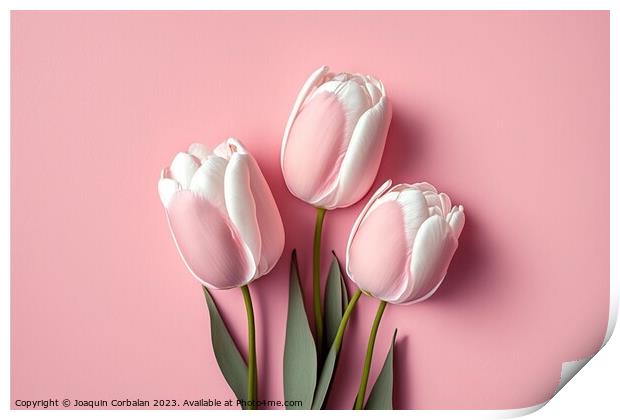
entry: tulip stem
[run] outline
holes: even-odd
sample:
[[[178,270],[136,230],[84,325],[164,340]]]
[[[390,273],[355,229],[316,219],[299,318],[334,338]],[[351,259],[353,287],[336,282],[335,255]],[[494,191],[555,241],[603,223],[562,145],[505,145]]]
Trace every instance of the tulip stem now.
[[[372,359],[375,341],[381,319],[386,307],[386,301],[380,301],[371,330],[368,342],[363,371],[359,387],[354,409],[359,410],[363,409],[363,407]]]
[[[319,360],[323,350],[323,321],[321,301],[320,278],[320,257],[322,230],[326,210],[322,208],[317,208],[313,247],[313,303],[316,332],[317,351],[319,355]]]
[[[352,296],[350,301],[347,307],[344,312],[332,345],[335,347],[337,353],[340,349],[345,330],[349,319],[352,313],[354,308],[362,293],[359,288]]]
[[[255,332],[255,324],[253,306],[248,285],[243,285],[241,289],[243,296],[247,314],[248,332],[248,357],[247,361],[248,367],[248,404],[247,409],[252,410],[256,408],[254,403],[257,399],[257,370],[256,355]]]
[[[337,358],[340,351],[342,344],[343,338],[348,322],[357,303],[362,293],[360,289],[357,289],[351,298],[343,314],[342,318],[340,322],[335,336],[329,352],[334,351]],[[327,399],[330,391],[331,383],[330,379],[323,404],[325,403],[325,399]],[[325,370],[320,370],[320,382],[325,373]],[[333,374],[333,369],[329,374],[330,378]],[[335,367],[335,361],[334,363],[334,369]],[[323,408],[321,404],[321,409]]]

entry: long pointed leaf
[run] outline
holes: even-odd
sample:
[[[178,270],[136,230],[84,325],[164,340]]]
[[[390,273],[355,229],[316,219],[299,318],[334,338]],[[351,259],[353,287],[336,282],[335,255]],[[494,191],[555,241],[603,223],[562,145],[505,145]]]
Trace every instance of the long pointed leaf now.
[[[325,300],[324,304],[325,312],[325,334],[327,346],[331,346],[335,337],[346,306],[343,307],[344,298],[342,289],[343,281],[338,260],[334,253],[328,276],[325,292]]]
[[[367,410],[393,410],[393,357],[395,342],[397,334],[397,330],[395,330],[390,348],[385,360],[382,368],[369,395],[365,408]]]
[[[336,337],[330,348],[328,353],[324,361],[317,384],[314,396],[314,400],[312,406],[313,411],[322,409],[328,394],[331,385],[332,379],[338,360],[339,353],[342,345],[342,337]],[[353,295],[352,299],[343,315],[343,328],[346,328],[351,313],[360,297],[362,291],[358,291]]]
[[[210,316],[211,338],[214,353],[219,367],[223,375],[239,401],[247,399],[248,391],[247,385],[248,369],[246,363],[241,355],[224,322],[210,293],[207,288],[203,286],[204,295],[206,300]]]
[[[344,312],[349,303],[349,297],[343,275],[341,278],[342,300],[342,310],[344,314]]]
[[[291,262],[288,311],[284,355],[284,396],[286,401],[301,401],[301,407],[287,407],[287,409],[310,409],[312,405],[317,373],[317,354],[314,339],[311,332],[303,302],[303,297],[299,281],[299,275],[297,263],[296,252],[293,250]]]
[[[336,366],[338,355],[336,348],[332,345],[326,357],[317,383],[312,406],[313,411],[322,409],[324,403],[331,384],[333,373]]]

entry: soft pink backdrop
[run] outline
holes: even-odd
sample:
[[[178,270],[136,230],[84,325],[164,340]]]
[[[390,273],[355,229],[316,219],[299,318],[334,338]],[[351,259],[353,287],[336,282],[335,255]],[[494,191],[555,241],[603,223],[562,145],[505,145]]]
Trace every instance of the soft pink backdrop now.
[[[216,366],[209,338],[208,314],[201,291],[177,255],[155,187],[159,172],[177,151],[198,140],[213,146],[231,134],[243,140],[259,161],[281,208],[288,238],[285,253],[273,272],[253,285],[258,331],[260,393],[263,398],[282,399],[282,360],[290,250],[298,248],[307,291],[310,286],[310,255],[314,210],[288,194],[279,167],[280,142],[289,111],[303,80],[319,65],[374,74],[382,79],[394,103],[394,115],[377,184],[389,177],[398,182],[428,180],[466,207],[467,220],[459,248],[444,284],[432,299],[415,306],[389,307],[382,323],[371,380],[376,376],[394,328],[398,326],[396,408],[517,408],[549,399],[559,379],[561,362],[587,356],[600,346],[607,323],[609,292],[609,13],[601,12],[396,12],[12,12],[12,39],[12,239],[12,400],[50,398],[106,399],[119,398],[228,398],[233,396]],[[359,378],[366,338],[377,302],[363,296],[348,329],[330,408],[350,408]],[[342,258],[348,232],[365,199],[356,206],[327,214],[324,239],[324,256],[333,248]],[[241,344],[245,347],[245,322],[239,290],[214,293]]]

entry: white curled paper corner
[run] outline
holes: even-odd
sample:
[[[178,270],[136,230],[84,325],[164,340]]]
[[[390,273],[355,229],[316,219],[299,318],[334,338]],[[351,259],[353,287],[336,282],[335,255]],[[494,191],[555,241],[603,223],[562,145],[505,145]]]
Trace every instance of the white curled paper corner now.
[[[513,418],[523,416],[535,412],[544,406],[573,378],[608,342],[612,335],[616,325],[618,312],[618,281],[611,275],[610,284],[610,298],[608,323],[606,333],[603,342],[597,351],[590,355],[581,359],[562,363],[560,378],[557,386],[551,397],[547,400],[539,404],[524,408],[504,410],[494,410],[495,418]]]
[[[618,309],[617,290],[612,283],[610,290],[610,309],[607,329],[605,337],[599,349],[593,354],[587,357],[573,361],[564,362],[562,365],[560,380],[556,389],[554,395],[558,393],[587,363],[606,345],[614,331],[617,319],[617,315]]]
[[[515,418],[528,415],[537,411],[546,405],[600,350],[606,345],[614,330],[617,321],[618,303],[618,293],[617,282],[612,279],[610,286],[610,303],[609,316],[606,334],[604,339],[598,350],[593,354],[587,357],[577,360],[562,363],[560,378],[558,385],[552,395],[546,400],[538,404],[526,407],[510,409],[484,410],[422,410],[416,412],[422,418],[437,418],[474,419],[478,420],[487,419],[504,419]]]

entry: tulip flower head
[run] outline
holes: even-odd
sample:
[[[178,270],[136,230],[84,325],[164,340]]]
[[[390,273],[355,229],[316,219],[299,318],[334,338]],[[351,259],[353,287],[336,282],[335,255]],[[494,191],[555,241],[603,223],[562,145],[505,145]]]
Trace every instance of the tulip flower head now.
[[[212,153],[203,144],[192,144],[187,152],[178,153],[169,167],[163,170],[158,186],[161,201],[165,209],[171,231],[181,257],[192,274],[205,286],[217,289],[228,289],[245,285],[270,271],[279,259],[284,248],[284,230],[280,215],[271,191],[257,163],[238,140],[231,138],[217,146]]]
[[[281,148],[281,165],[286,184],[293,195],[317,208],[330,209],[350,206],[358,201],[367,193],[375,178],[379,167],[392,114],[392,110],[382,82],[370,76],[344,73],[334,74],[328,72],[328,67],[324,66],[314,72],[303,86],[294,105],[287,124]]]
[[[387,181],[373,196],[362,211],[355,223],[349,238],[346,253],[346,269],[349,276],[362,290],[379,299],[390,303],[403,304],[419,302],[431,296],[442,283],[451,260],[457,248],[459,237],[464,225],[465,219],[463,206],[452,206],[450,199],[446,194],[438,192],[432,185],[425,182],[413,184],[399,184],[386,191],[391,186],[391,181]]]

